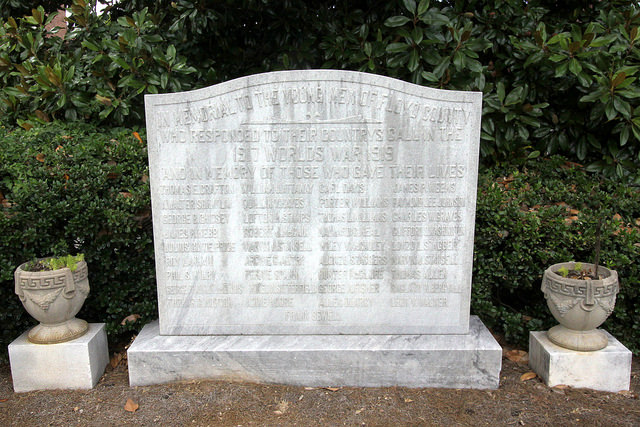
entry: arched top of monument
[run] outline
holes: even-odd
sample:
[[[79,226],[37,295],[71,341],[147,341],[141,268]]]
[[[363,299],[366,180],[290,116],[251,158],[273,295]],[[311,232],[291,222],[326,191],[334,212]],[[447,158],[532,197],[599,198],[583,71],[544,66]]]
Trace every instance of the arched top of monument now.
[[[250,93],[255,89],[272,87],[276,88],[286,85],[290,86],[298,84],[307,86],[332,84],[336,86],[345,85],[359,85],[373,89],[377,88],[390,91],[407,96],[414,96],[419,98],[450,102],[481,105],[482,97],[482,92],[448,90],[432,88],[411,83],[390,77],[374,74],[354,71],[323,69],[315,69],[311,70],[294,70],[270,72],[245,76],[203,88],[185,92],[145,95],[145,103],[149,106],[202,101],[206,99],[236,92],[246,92]]]

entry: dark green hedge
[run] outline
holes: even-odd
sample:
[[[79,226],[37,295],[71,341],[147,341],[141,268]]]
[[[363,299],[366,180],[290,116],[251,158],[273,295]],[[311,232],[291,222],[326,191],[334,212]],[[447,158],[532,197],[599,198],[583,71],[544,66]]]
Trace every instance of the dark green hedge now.
[[[13,272],[18,265],[35,257],[83,252],[89,267],[91,294],[78,316],[90,322],[106,322],[113,339],[139,325],[119,325],[129,314],[142,314],[141,323],[156,318],[156,304],[150,202],[144,134],[138,139],[130,129],[101,130],[88,125],[65,126],[57,123],[38,127],[29,131],[0,128],[0,200],[2,207],[0,218],[0,297],[5,303],[0,313],[0,321],[3,325],[0,339],[4,348],[34,321],[26,314],[13,290]]]
[[[496,331],[503,332],[508,340],[526,346],[528,330],[547,329],[555,323],[547,308],[540,286],[544,269],[555,263],[568,261],[593,262],[599,224],[601,231],[600,263],[619,272],[621,288],[614,312],[603,326],[628,346],[636,353],[640,352],[640,250],[640,190],[606,180],[600,182],[582,168],[561,158],[553,158],[528,162],[519,168],[495,168],[483,171],[479,178],[473,282],[472,310]]]
[[[142,131],[139,139],[132,129],[100,129],[87,125],[53,124],[37,126],[29,131],[0,128],[0,262],[0,297],[5,303],[0,318],[3,327],[0,343],[2,349],[33,323],[14,294],[13,272],[17,265],[32,258],[55,254],[83,252],[89,265],[91,292],[79,317],[92,322],[106,322],[111,341],[119,340],[157,316],[146,148]],[[580,167],[559,158],[530,160],[518,168],[494,168],[480,171],[473,284],[472,311],[496,332],[505,334],[508,340],[526,346],[528,331],[547,328],[554,323],[539,289],[542,271],[552,263],[570,260],[588,261],[592,259],[598,218],[602,218],[602,264],[619,271],[621,289],[614,313],[604,326],[635,352],[640,352],[640,270],[636,261],[640,258],[640,191],[608,181],[596,181]],[[131,313],[142,316],[137,322],[121,325],[122,320]]]

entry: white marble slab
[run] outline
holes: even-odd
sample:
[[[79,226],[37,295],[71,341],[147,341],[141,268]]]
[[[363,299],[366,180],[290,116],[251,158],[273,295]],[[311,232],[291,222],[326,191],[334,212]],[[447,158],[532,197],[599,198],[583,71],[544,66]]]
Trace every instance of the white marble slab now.
[[[396,385],[410,387],[482,388],[493,389],[498,388],[502,353],[499,345],[477,317],[471,316],[470,333],[462,335],[313,335],[285,336],[280,335],[240,336],[160,336],[157,322],[145,326],[128,351],[129,377],[131,386],[145,385],[195,379],[237,380],[264,383],[280,383],[309,386],[362,386],[379,387]]]
[[[468,331],[482,93],[437,90],[378,75],[336,70],[303,70],[253,75],[191,92],[145,96],[159,309],[160,333],[170,335],[251,334],[463,334]]]
[[[632,353],[608,332],[604,331],[608,337],[608,345],[603,350],[588,352],[582,352],[570,350],[556,345],[550,342],[545,331],[530,332],[529,345],[529,363],[531,367],[549,386],[566,385],[577,388],[586,388],[603,391],[616,392],[624,390],[629,390],[631,373]]]
[[[24,333],[8,346],[13,384],[15,392],[26,392],[35,390],[54,389],[90,389],[95,386],[103,373],[109,360],[105,325],[101,323],[90,323],[86,334],[74,340],[62,343],[45,345],[30,343],[27,338],[28,331]]]

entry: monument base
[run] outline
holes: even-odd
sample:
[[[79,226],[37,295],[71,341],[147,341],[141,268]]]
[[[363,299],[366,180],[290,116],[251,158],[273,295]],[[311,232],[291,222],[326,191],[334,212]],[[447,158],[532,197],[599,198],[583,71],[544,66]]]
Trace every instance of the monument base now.
[[[128,350],[129,385],[136,386],[197,379],[237,380],[264,383],[275,383],[318,387],[337,386],[379,387],[387,386],[464,388],[494,389],[498,387],[502,353],[501,348],[477,316],[471,316],[470,333],[463,335],[303,335],[207,336],[160,336],[157,321],[145,326]]]
[[[529,345],[529,363],[531,367],[544,381],[548,386],[565,385],[578,388],[586,388],[603,391],[616,392],[629,389],[630,382],[632,355],[630,351],[616,339],[604,330],[609,342],[603,350],[585,352],[570,350],[556,345],[551,342],[544,331],[530,332]]]
[[[84,335],[74,340],[56,344],[35,344],[28,341],[28,331],[24,333],[8,346],[14,392],[26,392],[35,390],[54,389],[90,389],[94,387],[102,375],[109,360],[106,334],[104,323],[92,323]]]

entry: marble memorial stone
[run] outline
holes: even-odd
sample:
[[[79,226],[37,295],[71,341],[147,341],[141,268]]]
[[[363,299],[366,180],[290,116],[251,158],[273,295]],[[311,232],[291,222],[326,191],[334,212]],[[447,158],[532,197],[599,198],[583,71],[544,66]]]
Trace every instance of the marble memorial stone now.
[[[481,106],[481,93],[436,90],[377,75],[333,70],[264,73],[185,93],[145,96],[159,309],[159,331],[161,335],[348,334],[466,334],[469,330],[470,300]]]

